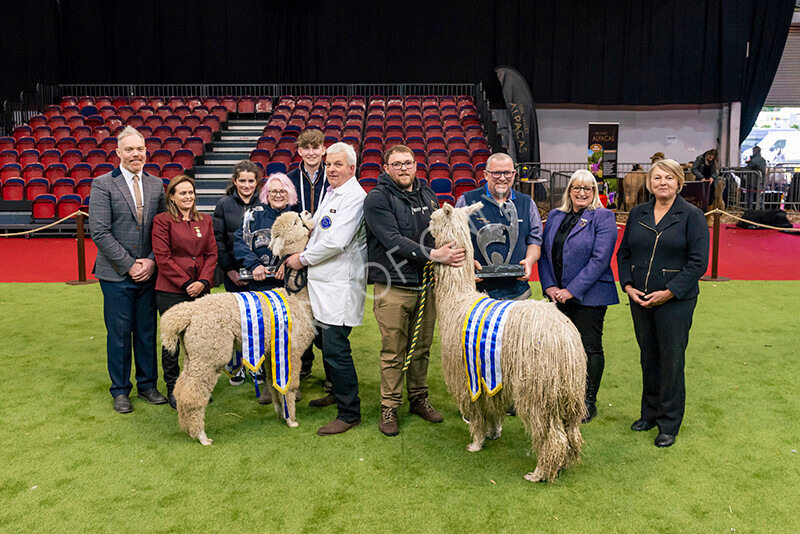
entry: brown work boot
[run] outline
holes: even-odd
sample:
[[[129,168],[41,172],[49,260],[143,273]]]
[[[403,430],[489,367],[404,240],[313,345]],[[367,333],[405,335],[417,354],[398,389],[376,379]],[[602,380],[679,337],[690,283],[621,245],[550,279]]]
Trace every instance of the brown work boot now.
[[[388,408],[384,406],[381,406],[381,421],[379,425],[379,430],[387,436],[395,436],[399,434],[399,430],[397,414],[397,408]]]
[[[360,420],[352,423],[348,423],[337,418],[328,424],[318,429],[317,434],[321,436],[340,434],[345,432],[352,428],[361,424]]]
[[[334,395],[330,394],[317,399],[314,399],[309,402],[309,406],[314,407],[324,407],[336,404],[336,399]]]
[[[410,413],[417,414],[425,420],[432,423],[439,423],[443,422],[443,418],[441,414],[432,407],[426,395],[410,401]]]

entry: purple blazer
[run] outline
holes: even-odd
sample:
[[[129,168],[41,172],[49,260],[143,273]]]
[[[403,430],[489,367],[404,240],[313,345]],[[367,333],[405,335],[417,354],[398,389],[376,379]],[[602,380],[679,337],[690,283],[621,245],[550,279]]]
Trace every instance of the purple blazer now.
[[[610,263],[615,247],[617,236],[617,228],[614,214],[610,210],[603,208],[592,210],[585,210],[580,219],[568,236],[564,244],[562,282],[579,303],[586,306],[605,306],[620,303]],[[552,249],[555,235],[566,214],[556,209],[549,212],[544,228],[543,235],[542,254],[538,262],[538,271],[543,293],[548,288],[557,284],[552,262]]]

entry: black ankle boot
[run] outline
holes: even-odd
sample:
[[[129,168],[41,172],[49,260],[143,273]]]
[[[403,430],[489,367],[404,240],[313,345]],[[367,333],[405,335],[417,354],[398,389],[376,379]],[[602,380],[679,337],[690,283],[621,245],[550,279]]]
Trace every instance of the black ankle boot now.
[[[587,401],[585,406],[587,413],[582,420],[582,423],[587,423],[591,421],[597,414],[597,410],[594,402],[589,402]]]

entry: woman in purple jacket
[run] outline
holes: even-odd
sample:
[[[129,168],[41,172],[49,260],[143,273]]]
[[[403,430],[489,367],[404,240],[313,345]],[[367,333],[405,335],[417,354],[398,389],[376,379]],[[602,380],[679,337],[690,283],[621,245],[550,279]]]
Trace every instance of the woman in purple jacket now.
[[[538,271],[544,295],[556,303],[560,311],[572,320],[580,333],[587,356],[586,415],[583,422],[590,422],[597,413],[595,404],[604,366],[604,355],[602,343],[603,324],[607,306],[620,303],[610,264],[617,238],[616,218],[611,211],[601,207],[597,183],[592,173],[587,170],[578,170],[571,176],[564,194],[561,206],[549,213],[543,232],[542,254],[538,262]]]

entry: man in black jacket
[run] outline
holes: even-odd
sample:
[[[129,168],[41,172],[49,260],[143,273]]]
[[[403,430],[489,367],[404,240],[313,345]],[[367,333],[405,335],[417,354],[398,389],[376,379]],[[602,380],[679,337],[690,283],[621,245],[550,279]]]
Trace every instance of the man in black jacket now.
[[[415,178],[416,168],[413,151],[404,145],[396,145],[384,153],[384,173],[379,176],[377,186],[369,192],[364,203],[369,264],[368,282],[374,284],[374,301],[373,310],[382,335],[381,362],[381,421],[379,428],[387,437],[399,434],[397,410],[402,401],[403,369],[423,294],[423,270],[428,259],[456,267],[460,266],[466,256],[463,248],[453,248],[454,242],[435,249],[433,239],[427,231],[431,215],[439,206],[435,192]],[[428,399],[427,372],[430,346],[433,338],[435,319],[435,305],[430,287],[426,293],[426,302],[415,351],[406,375],[410,411],[433,423],[442,422],[443,418],[430,404]]]

